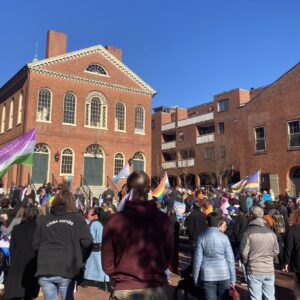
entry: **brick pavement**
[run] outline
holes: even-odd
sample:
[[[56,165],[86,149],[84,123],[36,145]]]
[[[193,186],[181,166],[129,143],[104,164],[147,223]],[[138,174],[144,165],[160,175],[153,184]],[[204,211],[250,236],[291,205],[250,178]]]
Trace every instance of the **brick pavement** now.
[[[287,273],[280,271],[276,271],[276,300],[296,300],[293,294],[292,287],[293,281],[293,277],[291,273]],[[96,287],[91,287],[85,288],[79,287],[77,292],[75,294],[75,300],[108,300],[109,293],[103,291]],[[172,274],[171,279],[170,286],[167,287],[167,291],[168,297],[166,300],[173,300],[174,289],[181,277]],[[185,250],[180,253],[180,268],[185,268],[189,262],[189,256]],[[238,284],[237,287],[239,292],[241,296],[241,300],[248,300],[248,296],[247,287]],[[237,271],[237,279],[238,283],[241,280],[242,272],[238,266]],[[178,293],[178,300],[184,300],[183,294]],[[195,300],[196,298],[189,296],[188,300]],[[41,300],[44,298],[41,296],[36,299]],[[0,300],[3,298],[0,295]]]

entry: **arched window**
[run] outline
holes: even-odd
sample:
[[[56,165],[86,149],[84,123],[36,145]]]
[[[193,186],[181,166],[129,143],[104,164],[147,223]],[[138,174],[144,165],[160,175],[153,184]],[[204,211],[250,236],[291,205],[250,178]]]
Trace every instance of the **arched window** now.
[[[120,171],[121,171],[124,166],[124,155],[121,153],[117,153],[114,158],[114,176],[118,175]]]
[[[44,88],[39,91],[38,100],[37,117],[37,121],[50,121],[51,115],[51,94],[50,90]]]
[[[5,129],[6,121],[6,105],[5,103],[2,109],[2,118],[1,129],[1,133],[4,133]]]
[[[125,105],[123,103],[119,102],[116,104],[115,121],[115,130],[125,131]]]
[[[13,126],[13,119],[14,103],[14,99],[12,99],[10,103],[10,107],[9,120],[9,124],[8,129],[11,129]]]
[[[76,100],[75,95],[69,92],[65,94],[64,99],[64,106],[63,119],[63,123],[70,124],[75,124],[75,118],[76,104]]]
[[[102,93],[98,92],[94,92],[89,95],[89,96],[86,101],[86,106],[85,125],[88,126],[100,128],[106,128],[107,126],[107,121],[106,123],[107,117],[107,103],[106,99]]]
[[[145,171],[145,158],[143,153],[141,152],[136,152],[133,157],[133,169],[134,171],[139,170]]]
[[[23,92],[21,92],[19,96],[18,111],[18,113],[17,124],[21,124],[22,122],[23,105]]]
[[[49,153],[49,149],[47,145],[42,143],[39,143],[38,145],[37,143],[34,149],[34,153],[40,153],[47,154]]]
[[[106,75],[106,76],[108,75],[106,70],[101,65],[97,64],[90,64],[86,69],[87,72],[95,73],[101,75]]]
[[[135,112],[135,133],[144,133],[145,116],[144,107],[140,105],[136,107]]]
[[[73,150],[69,148],[67,148],[62,151],[61,160],[61,169],[60,173],[64,175],[72,175],[73,173]]]

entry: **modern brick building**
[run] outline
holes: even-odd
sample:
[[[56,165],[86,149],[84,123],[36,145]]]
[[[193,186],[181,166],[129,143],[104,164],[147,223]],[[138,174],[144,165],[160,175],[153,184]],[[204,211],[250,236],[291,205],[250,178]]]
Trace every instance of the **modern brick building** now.
[[[261,188],[266,189],[272,188],[276,194],[285,192],[286,187],[295,194],[300,192],[300,64],[299,63],[270,85],[251,90],[235,89],[216,95],[211,102],[188,109],[163,107],[155,108],[152,118],[152,172],[154,179],[161,176],[165,169],[168,173],[172,185],[183,183],[192,186],[234,182],[260,169],[262,173]]]
[[[50,30],[47,34],[46,58],[28,63],[0,89],[0,147],[36,126],[37,130],[36,147],[34,157],[34,163],[32,168],[19,165],[14,165],[3,179],[5,188],[12,181],[22,184],[26,183],[29,176],[36,186],[47,180],[61,182],[61,177],[65,175],[71,175],[73,186],[79,186],[82,178],[96,193],[107,184],[107,180],[117,174],[127,161],[132,157],[134,169],[142,169],[151,175],[151,113],[152,97],[156,92],[126,66],[122,62],[122,50],[111,46],[103,47],[99,45],[76,51],[67,53],[67,34]]]

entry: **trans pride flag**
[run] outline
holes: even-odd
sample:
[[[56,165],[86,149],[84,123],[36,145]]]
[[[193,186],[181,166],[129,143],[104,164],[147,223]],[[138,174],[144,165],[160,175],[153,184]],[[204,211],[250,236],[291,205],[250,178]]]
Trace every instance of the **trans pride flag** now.
[[[156,198],[161,202],[165,194],[167,194],[168,191],[170,186],[168,176],[166,171],[164,176],[157,187],[152,191],[152,196]]]
[[[119,174],[112,179],[112,181],[113,183],[119,180],[119,179],[130,175],[131,171],[130,173],[130,170],[128,162],[119,173]]]
[[[8,171],[11,166],[15,164],[19,164],[32,165],[34,148],[35,148],[36,129],[34,128],[27,133],[17,138],[0,149],[0,178]]]

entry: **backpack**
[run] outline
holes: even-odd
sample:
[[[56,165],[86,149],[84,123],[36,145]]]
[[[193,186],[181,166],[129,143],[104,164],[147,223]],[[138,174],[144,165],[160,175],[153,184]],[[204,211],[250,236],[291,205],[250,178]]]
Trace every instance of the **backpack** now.
[[[277,234],[281,234],[286,232],[286,228],[285,223],[283,216],[279,213],[275,213],[272,218],[274,222],[274,227],[275,231]]]

